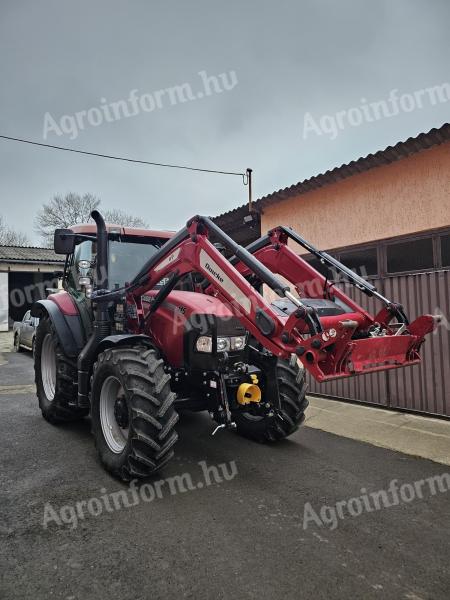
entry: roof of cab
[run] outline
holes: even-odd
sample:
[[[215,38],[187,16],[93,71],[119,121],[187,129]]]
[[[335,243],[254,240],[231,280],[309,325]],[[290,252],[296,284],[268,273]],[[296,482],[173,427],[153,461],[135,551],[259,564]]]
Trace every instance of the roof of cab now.
[[[141,237],[145,237],[169,239],[175,235],[175,232],[171,231],[162,231],[120,226],[121,225],[107,224],[105,225],[109,233],[118,233],[121,235]],[[84,234],[91,234],[96,233],[96,224],[78,224],[69,228],[75,233]]]

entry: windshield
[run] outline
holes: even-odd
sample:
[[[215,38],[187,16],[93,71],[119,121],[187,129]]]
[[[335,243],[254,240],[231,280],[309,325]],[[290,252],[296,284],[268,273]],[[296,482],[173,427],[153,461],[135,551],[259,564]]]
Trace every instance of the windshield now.
[[[162,244],[156,239],[151,241],[147,238],[144,242],[109,241],[109,285],[110,289],[124,286],[126,282],[130,282],[140,270],[148,259],[159,250]]]

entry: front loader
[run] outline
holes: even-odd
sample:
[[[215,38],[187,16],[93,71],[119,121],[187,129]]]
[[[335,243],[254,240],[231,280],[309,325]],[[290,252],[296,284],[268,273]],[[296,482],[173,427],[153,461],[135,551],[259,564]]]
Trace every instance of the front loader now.
[[[91,214],[97,226],[79,226],[55,232],[55,252],[67,255],[62,291],[34,304],[33,315],[42,317],[36,337],[35,370],[38,400],[44,418],[53,423],[80,418],[90,413],[95,442],[104,467],[123,480],[149,476],[169,461],[177,438],[175,428],[180,410],[208,410],[218,429],[231,428],[255,441],[274,442],[292,434],[303,421],[306,402],[305,368],[318,382],[420,363],[419,351],[425,337],[436,325],[437,318],[426,314],[410,324],[402,307],[381,296],[373,286],[328,255],[315,249],[290,228],[278,227],[246,249],[238,245],[207,217],[194,216],[179,233],[134,231],[107,225],[96,210]],[[289,238],[309,251],[367,294],[378,298],[385,307],[372,317],[288,247]],[[270,302],[261,294],[262,286],[268,286],[280,299]],[[230,260],[209,240],[211,235],[233,255]]]

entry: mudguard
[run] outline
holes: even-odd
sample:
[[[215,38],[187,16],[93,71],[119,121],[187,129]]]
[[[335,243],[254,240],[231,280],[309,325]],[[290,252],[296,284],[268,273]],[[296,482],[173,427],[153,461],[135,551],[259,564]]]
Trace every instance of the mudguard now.
[[[97,349],[99,353],[106,349],[106,348],[124,345],[126,345],[131,342],[135,343],[139,342],[153,347],[154,346],[149,336],[142,334],[116,334],[108,336],[101,341]]]
[[[77,314],[64,315],[57,303],[47,299],[37,301],[33,305],[31,311],[32,316],[41,318],[45,313],[49,317],[56,331],[60,343],[66,355],[70,357],[77,357],[84,345],[84,338],[81,317]]]

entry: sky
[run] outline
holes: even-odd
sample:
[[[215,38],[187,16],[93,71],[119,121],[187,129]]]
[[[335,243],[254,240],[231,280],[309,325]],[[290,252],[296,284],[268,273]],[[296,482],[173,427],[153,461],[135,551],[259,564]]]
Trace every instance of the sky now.
[[[131,1],[0,0],[0,134],[50,144],[150,161],[237,172],[252,168],[255,199],[450,121],[450,98],[422,91],[450,82],[450,3],[446,0],[252,0],[201,0]],[[69,192],[96,194],[105,208],[122,209],[147,221],[153,229],[178,229],[194,214],[218,215],[247,202],[247,190],[240,177],[161,168],[78,155],[0,139],[0,213],[10,226],[27,233],[32,243],[40,243],[33,224],[37,210],[54,195]],[[391,98],[388,113],[374,115],[369,104]],[[180,97],[174,86],[184,86]],[[210,76],[217,77],[219,91]]]

